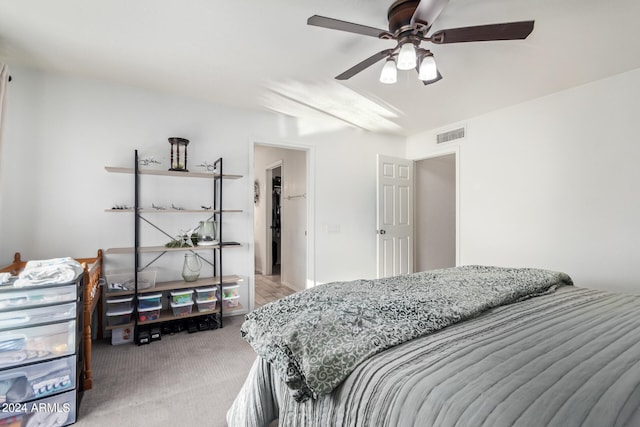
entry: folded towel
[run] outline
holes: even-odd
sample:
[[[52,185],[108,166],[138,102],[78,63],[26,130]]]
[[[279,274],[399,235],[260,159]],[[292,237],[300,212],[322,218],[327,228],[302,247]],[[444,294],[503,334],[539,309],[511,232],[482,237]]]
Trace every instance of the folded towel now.
[[[46,260],[37,260],[27,262],[23,271],[19,274],[18,278],[14,284],[14,287],[24,287],[35,286],[43,284],[47,284],[66,283],[72,281],[82,270],[81,264],[69,257],[57,258]]]
[[[11,277],[11,274],[9,273],[0,273],[0,285],[3,284],[7,283]]]

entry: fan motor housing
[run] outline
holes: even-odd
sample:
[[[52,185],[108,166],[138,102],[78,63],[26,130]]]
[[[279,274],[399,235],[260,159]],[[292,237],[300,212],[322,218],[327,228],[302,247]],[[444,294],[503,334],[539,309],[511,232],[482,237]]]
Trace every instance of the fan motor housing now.
[[[407,30],[411,30],[411,19],[420,1],[418,0],[397,0],[389,7],[388,13],[389,31],[394,34],[397,34]]]

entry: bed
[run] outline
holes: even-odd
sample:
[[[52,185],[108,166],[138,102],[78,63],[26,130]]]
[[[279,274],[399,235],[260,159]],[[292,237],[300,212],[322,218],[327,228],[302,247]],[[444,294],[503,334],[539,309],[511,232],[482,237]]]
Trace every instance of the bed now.
[[[243,336],[259,353],[241,390],[227,414],[228,426],[267,426],[275,420],[282,426],[640,426],[640,297],[575,287],[568,276],[542,270],[543,286],[521,290],[503,282],[517,282],[535,269],[501,269],[496,267],[466,266],[375,281],[362,281],[330,284],[328,293],[318,288],[282,299],[249,313],[242,327]],[[427,288],[427,298],[409,292],[409,305],[398,310],[407,317],[415,317],[420,325],[416,326],[401,319],[396,328],[408,339],[389,345],[383,336],[395,327],[373,323],[373,332],[362,332],[361,320],[379,316],[391,304],[398,304],[395,294],[419,281],[418,293]],[[332,363],[337,346],[330,336],[349,323],[353,329],[352,346],[345,352],[355,357],[346,370],[332,379],[345,366]],[[321,356],[304,340],[321,341],[314,330],[329,338],[329,346]],[[364,352],[357,341],[360,335],[373,342],[382,348],[359,360]],[[361,305],[360,295],[352,296],[355,288],[382,302]],[[429,308],[418,316],[415,311],[431,305],[443,307],[445,321]],[[473,278],[490,270],[499,272],[491,283]],[[345,301],[342,313],[329,313],[336,301]],[[322,321],[328,318],[330,324],[339,324],[336,330]],[[320,308],[306,313],[305,305]],[[479,301],[479,309],[468,309]],[[476,301],[467,305],[466,297]],[[349,290],[341,295],[342,286]],[[451,297],[446,288],[454,289]]]
[[[84,296],[83,307],[83,330],[84,372],[82,380],[82,384],[83,390],[88,390],[92,388],[91,354],[92,332],[91,328],[93,316],[97,309],[98,313],[97,317],[98,325],[98,337],[101,338],[102,332],[102,312],[100,278],[102,277],[103,267],[103,252],[100,248],[95,256],[83,258],[74,258],[82,265],[83,271]],[[24,268],[26,261],[21,260],[21,254],[16,252],[12,263],[0,269],[0,272],[6,272],[16,276]]]

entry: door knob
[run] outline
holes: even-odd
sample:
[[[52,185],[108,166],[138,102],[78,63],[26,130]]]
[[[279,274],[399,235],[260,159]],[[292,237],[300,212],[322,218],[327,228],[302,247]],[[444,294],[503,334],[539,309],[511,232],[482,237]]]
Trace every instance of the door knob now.
[[[386,230],[382,229],[380,231],[379,229],[379,234],[383,235],[386,234]]]

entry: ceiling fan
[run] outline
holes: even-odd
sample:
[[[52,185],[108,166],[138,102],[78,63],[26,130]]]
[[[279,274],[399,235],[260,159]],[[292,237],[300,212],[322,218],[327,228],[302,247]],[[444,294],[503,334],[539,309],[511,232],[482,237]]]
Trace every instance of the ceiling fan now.
[[[317,15],[309,17],[306,24],[332,29],[397,41],[397,45],[393,48],[380,51],[337,76],[337,80],[346,80],[376,63],[386,58],[379,80],[384,83],[395,83],[397,79],[397,69],[404,70],[414,69],[418,72],[419,78],[425,85],[437,82],[442,78],[431,51],[420,46],[423,41],[439,44],[485,41],[526,39],[534,28],[534,20],[465,27],[440,30],[428,35],[429,31],[449,0],[396,0],[389,8],[388,13],[389,31]]]

